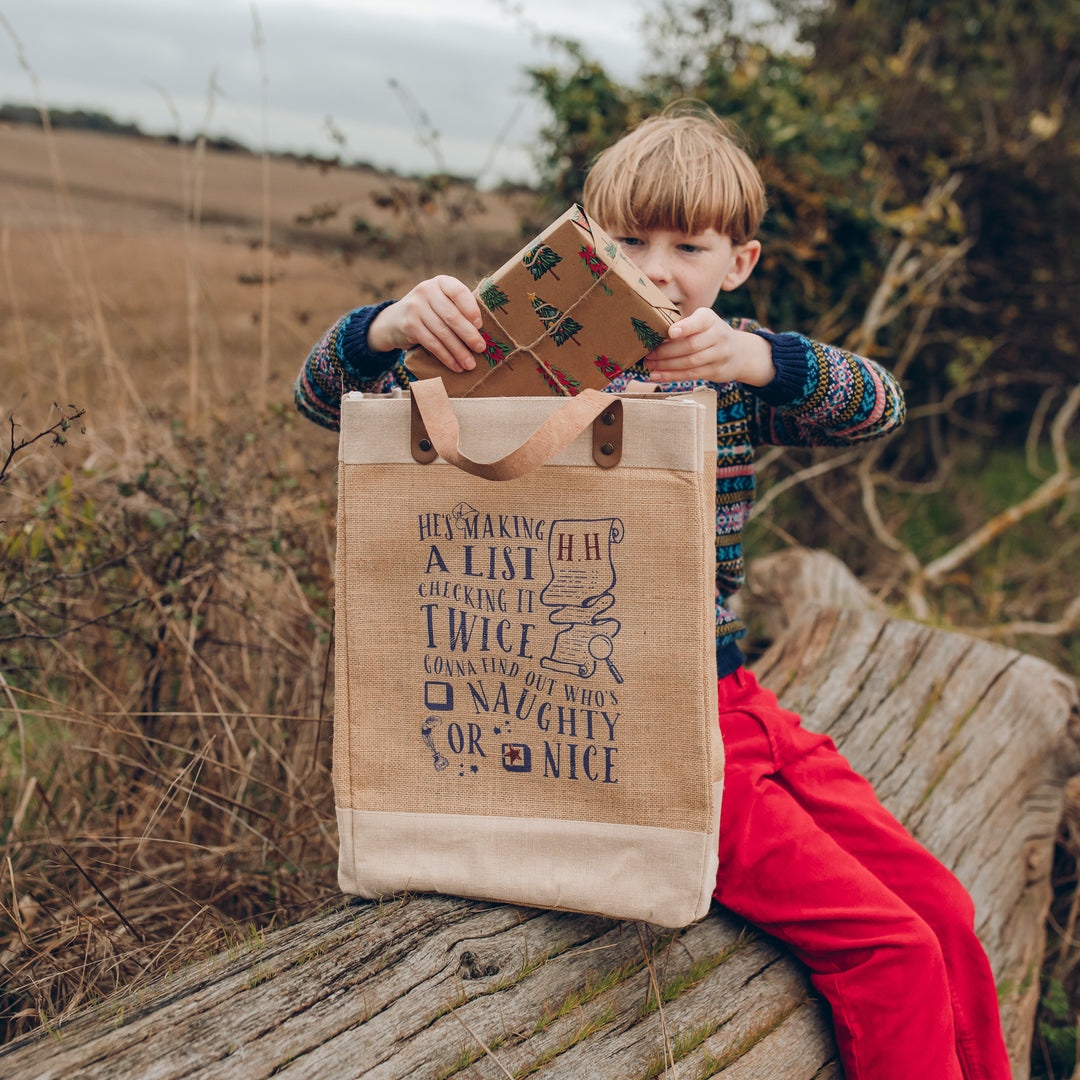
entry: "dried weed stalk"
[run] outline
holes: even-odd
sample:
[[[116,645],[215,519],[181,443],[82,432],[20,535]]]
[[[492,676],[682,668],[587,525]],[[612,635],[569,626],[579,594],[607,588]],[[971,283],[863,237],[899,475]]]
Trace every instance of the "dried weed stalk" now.
[[[39,80],[25,53],[22,43],[10,22],[0,12],[0,23],[14,44],[18,63],[29,79],[44,135],[61,229],[54,242],[58,250],[58,263],[66,277],[73,310],[85,312],[93,329],[95,340],[111,397],[125,420],[132,414],[145,417],[146,409],[129,371],[121,362],[114,346],[105,315],[103,302],[91,267],[84,237],[54,138],[50,114],[42,99]],[[126,432],[130,425],[121,423],[121,430]]]

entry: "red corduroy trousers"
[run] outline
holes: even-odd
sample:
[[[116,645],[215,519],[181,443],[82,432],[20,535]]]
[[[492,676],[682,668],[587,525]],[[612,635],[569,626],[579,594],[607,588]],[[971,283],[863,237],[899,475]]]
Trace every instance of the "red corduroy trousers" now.
[[[996,991],[986,954],[974,931],[974,906],[963,886],[882,807],[869,783],[852,770],[828,737],[811,733],[743,668],[719,681],[720,723],[726,758],[716,900],[788,945],[810,970],[812,983],[831,1004],[840,1056],[848,1080],[1010,1080],[1011,1070],[1002,1036]]]

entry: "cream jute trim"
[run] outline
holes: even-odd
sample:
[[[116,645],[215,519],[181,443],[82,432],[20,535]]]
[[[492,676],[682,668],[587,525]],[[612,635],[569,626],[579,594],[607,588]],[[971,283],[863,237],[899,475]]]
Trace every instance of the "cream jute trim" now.
[[[677,399],[624,398],[624,445],[619,469],[657,469],[693,473],[702,472],[702,458],[715,444],[715,425],[706,405],[689,395]],[[459,423],[460,445],[474,460],[494,461],[519,446],[545,418],[566,403],[564,398],[513,397],[509,398],[454,398],[454,407]],[[372,398],[342,402],[342,424],[339,442],[339,462],[343,464],[415,464],[410,449],[410,404],[408,399]],[[547,462],[547,466],[595,466],[592,454],[591,430],[587,430]],[[711,481],[716,452],[705,470]]]
[[[715,813],[710,832],[571,821],[443,814],[415,814],[337,809],[340,838],[339,883],[343,891],[375,900],[402,892],[431,892],[555,909],[590,912],[620,919],[639,919],[665,927],[685,926],[708,913],[718,866],[717,854],[721,785],[715,784]]]

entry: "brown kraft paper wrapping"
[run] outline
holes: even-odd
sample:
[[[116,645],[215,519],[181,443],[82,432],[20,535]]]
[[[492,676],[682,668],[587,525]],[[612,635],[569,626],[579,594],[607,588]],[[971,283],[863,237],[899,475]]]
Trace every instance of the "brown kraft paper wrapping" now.
[[[572,396],[587,388],[600,389],[667,338],[667,328],[680,314],[660,290],[649,281],[602,230],[575,204],[475,289],[483,317],[482,333],[489,346],[472,371],[455,374],[419,346],[408,353],[404,364],[416,378],[441,377],[450,397],[544,395]]]

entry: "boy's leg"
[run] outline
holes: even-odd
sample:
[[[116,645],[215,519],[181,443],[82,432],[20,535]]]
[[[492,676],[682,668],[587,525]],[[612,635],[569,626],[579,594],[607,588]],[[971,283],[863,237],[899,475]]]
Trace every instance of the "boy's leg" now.
[[[868,784],[852,772],[827,739],[807,732],[743,671],[722,681],[721,722],[728,761],[722,817],[717,899],[792,946],[813,971],[813,981],[832,1003],[839,1045],[849,1079],[911,1076],[1007,1078],[1010,1074],[1000,1035],[996,996],[985,955],[971,928],[971,902],[957,882],[882,809]]]
[[[966,890],[950,871],[920,845],[879,802],[870,784],[849,766],[830,741],[813,746],[806,755],[785,766],[775,779],[832,838],[920,916],[930,926],[942,947],[951,993],[958,1054],[965,1080],[1009,1080],[1012,1074],[1001,1029],[997,990],[987,955],[974,930],[975,908]]]

